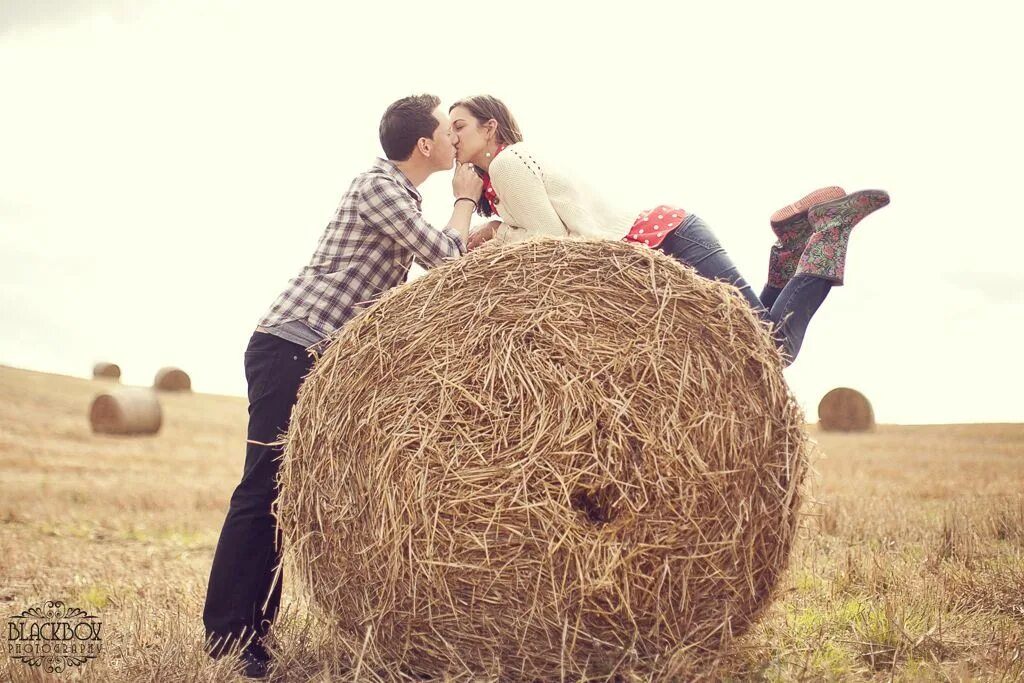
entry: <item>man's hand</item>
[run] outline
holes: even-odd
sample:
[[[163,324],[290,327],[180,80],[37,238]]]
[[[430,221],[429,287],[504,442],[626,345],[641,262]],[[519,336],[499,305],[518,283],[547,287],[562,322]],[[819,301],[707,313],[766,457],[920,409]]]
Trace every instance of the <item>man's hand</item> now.
[[[453,193],[456,198],[464,197],[478,202],[483,188],[483,181],[477,173],[475,167],[472,163],[458,164],[453,179]]]
[[[497,227],[501,225],[501,221],[497,220],[492,220],[477,227],[470,233],[466,249],[470,251],[476,248],[495,237],[496,233]]]

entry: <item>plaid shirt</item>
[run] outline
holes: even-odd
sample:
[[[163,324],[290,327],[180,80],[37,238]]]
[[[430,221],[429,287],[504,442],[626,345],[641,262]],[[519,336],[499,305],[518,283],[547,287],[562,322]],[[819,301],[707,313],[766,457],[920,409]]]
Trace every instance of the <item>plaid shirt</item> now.
[[[357,176],[342,199],[331,222],[327,226],[309,263],[288,285],[260,322],[259,326],[270,327],[295,320],[305,323],[311,330],[325,338],[337,331],[365,305],[387,290],[405,281],[413,260],[427,269],[466,252],[459,233],[447,228],[438,231],[425,221],[421,214],[422,197],[408,178],[390,161],[379,158],[370,170]]]

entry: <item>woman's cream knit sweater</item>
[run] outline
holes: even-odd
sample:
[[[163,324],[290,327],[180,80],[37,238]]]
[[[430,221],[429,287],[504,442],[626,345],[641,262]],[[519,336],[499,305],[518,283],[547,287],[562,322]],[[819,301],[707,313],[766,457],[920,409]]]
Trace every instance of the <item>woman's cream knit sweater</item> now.
[[[607,204],[595,193],[557,169],[542,161],[522,142],[507,147],[494,158],[488,170],[498,201],[496,208],[502,223],[495,236],[496,241],[503,243],[517,242],[540,236],[620,240],[629,232],[639,213],[622,211]]]

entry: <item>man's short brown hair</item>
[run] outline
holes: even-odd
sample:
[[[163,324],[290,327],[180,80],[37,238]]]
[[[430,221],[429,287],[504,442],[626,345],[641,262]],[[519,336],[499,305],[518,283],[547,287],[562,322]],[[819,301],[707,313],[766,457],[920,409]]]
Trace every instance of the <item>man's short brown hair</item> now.
[[[404,161],[409,159],[420,138],[432,138],[439,123],[432,113],[440,104],[440,100],[437,96],[426,94],[404,97],[390,105],[381,119],[379,130],[380,141],[386,157],[393,161]]]

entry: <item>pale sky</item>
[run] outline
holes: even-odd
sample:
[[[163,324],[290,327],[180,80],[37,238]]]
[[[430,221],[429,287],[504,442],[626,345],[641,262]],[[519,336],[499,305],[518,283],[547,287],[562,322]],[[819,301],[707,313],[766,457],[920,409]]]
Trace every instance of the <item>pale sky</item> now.
[[[376,125],[389,102],[415,92],[434,92],[445,102],[484,91],[506,100],[531,144],[621,205],[636,211],[661,203],[678,204],[708,221],[756,291],[763,283],[772,236],[767,216],[818,185],[887,189],[893,203],[855,228],[844,287],[833,290],[811,325],[800,357],[786,375],[812,420],[820,397],[835,386],[853,386],[869,396],[880,422],[915,423],[1024,421],[1022,344],[1024,220],[1019,209],[1024,151],[1019,2],[975,2],[937,8],[937,3],[618,3],[629,11],[600,10],[595,3],[295,3],[272,5],[238,0],[112,1],[0,1],[0,364],[85,376],[99,359],[120,363],[127,383],[149,384],[160,365],[185,368],[198,391],[244,394],[242,355],[253,327],[284,285],[306,262],[348,183],[380,154]],[[451,212],[450,175],[438,174],[423,186],[426,218],[442,226]]]

